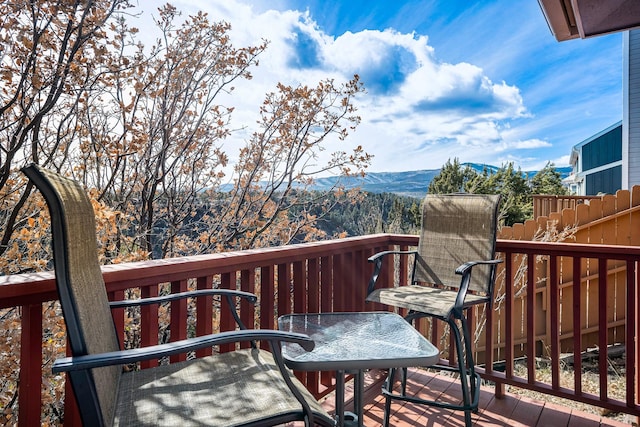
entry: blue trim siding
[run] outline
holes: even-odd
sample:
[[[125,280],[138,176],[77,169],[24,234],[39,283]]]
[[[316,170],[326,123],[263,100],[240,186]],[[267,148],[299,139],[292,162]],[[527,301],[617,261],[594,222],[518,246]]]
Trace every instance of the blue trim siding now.
[[[593,140],[582,147],[582,171],[586,172],[591,169],[593,169],[615,162],[622,160],[622,124]]]
[[[596,195],[599,193],[615,194],[621,188],[622,176],[622,166],[617,166],[602,171],[586,175],[586,195]]]

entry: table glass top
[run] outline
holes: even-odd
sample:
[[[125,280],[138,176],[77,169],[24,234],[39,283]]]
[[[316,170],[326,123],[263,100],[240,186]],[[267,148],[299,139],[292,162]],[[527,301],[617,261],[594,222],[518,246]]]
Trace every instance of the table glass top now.
[[[280,330],[307,334],[315,341],[315,349],[308,353],[298,345],[291,343],[283,343],[283,355],[288,365],[294,369],[319,370],[385,368],[409,366],[429,366],[439,361],[439,350],[433,345],[399,315],[388,312],[365,312],[363,313],[340,313],[294,314],[282,316],[278,321]]]

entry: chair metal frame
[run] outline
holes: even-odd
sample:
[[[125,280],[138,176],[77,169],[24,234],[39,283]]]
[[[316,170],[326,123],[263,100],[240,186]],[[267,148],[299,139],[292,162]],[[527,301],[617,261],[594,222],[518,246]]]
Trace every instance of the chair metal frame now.
[[[90,283],[100,297],[96,304],[110,314],[110,309],[161,303],[189,297],[216,296],[226,299],[239,330],[224,332],[140,348],[120,350],[113,323],[105,328],[109,333],[103,338],[113,350],[99,353],[92,352],[86,334],[81,325],[83,315],[79,311],[79,302],[72,283],[77,277],[77,270],[70,265],[69,256],[74,250],[67,222],[75,220],[74,215],[91,215],[83,229],[83,237],[93,236],[89,244],[97,248],[93,209],[87,195],[79,183],[36,165],[31,165],[21,170],[44,196],[51,215],[53,258],[57,288],[67,330],[67,334],[72,356],[58,359],[54,363],[52,370],[56,373],[66,372],[71,383],[84,425],[101,426],[112,424],[113,408],[105,409],[105,398],[96,379],[96,368],[114,367],[110,374],[120,378],[122,365],[166,357],[229,343],[250,342],[254,352],[259,352],[255,342],[261,340],[269,343],[272,356],[286,386],[300,405],[299,411],[241,424],[247,426],[270,426],[298,420],[310,425],[334,426],[334,420],[326,413],[314,413],[307,399],[311,395],[305,390],[306,398],[300,390],[301,384],[294,379],[284,364],[281,353],[281,342],[294,342],[309,350],[313,349],[314,343],[307,335],[271,330],[249,330],[241,321],[235,307],[238,299],[244,299],[255,304],[258,298],[250,293],[232,290],[214,289],[185,292],[150,298],[108,303],[96,252],[95,257],[85,267],[98,283]],[[214,396],[215,383],[209,388]]]
[[[473,195],[465,194],[431,195],[427,194],[423,208],[423,222],[420,249],[425,244],[424,223],[431,199],[439,199],[433,203],[455,203],[456,198],[464,198],[477,197],[484,198],[489,209],[486,213],[489,223],[492,227],[492,241],[486,249],[487,259],[470,259],[451,269],[460,277],[460,284],[451,282],[434,284],[450,297],[455,296],[447,312],[440,312],[427,306],[420,307],[418,302],[411,300],[410,290],[423,291],[423,278],[418,285],[417,271],[421,262],[420,268],[428,267],[429,260],[423,259],[419,250],[403,251],[383,251],[372,256],[367,260],[375,266],[367,288],[367,302],[376,302],[407,309],[405,320],[414,324],[418,319],[429,317],[446,323],[453,335],[457,365],[437,364],[429,368],[457,372],[460,376],[462,392],[462,404],[452,404],[439,401],[422,399],[406,395],[406,368],[402,368],[401,388],[399,393],[393,392],[396,370],[391,368],[382,391],[386,398],[384,422],[385,427],[389,422],[391,402],[393,399],[443,408],[464,411],[466,426],[472,426],[471,413],[477,411],[479,398],[480,376],[475,369],[475,364],[473,358],[472,343],[466,312],[472,307],[479,304],[485,304],[491,310],[495,283],[496,267],[502,260],[494,259],[500,195]],[[405,301],[385,298],[394,295],[399,288],[376,288],[385,257],[395,255],[413,257],[410,282],[401,298],[409,298]],[[477,291],[479,286],[472,286],[472,274],[474,267],[486,266],[484,276],[486,283],[479,287],[485,290],[485,295],[473,294],[472,299],[467,299],[470,290]],[[448,357],[452,357],[451,349]]]

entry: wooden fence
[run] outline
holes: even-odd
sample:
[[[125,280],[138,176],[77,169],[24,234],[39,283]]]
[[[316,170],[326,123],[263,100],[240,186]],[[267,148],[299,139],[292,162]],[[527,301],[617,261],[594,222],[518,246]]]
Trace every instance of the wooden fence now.
[[[565,209],[573,209],[575,210],[578,205],[586,203],[593,199],[600,199],[602,196],[573,196],[551,195],[535,195],[532,197],[533,205],[533,214],[534,220],[540,216],[548,216],[552,213],[561,212]]]
[[[529,261],[526,254],[517,254],[513,259],[510,267],[514,272],[514,289],[515,303],[508,323],[506,314],[500,305],[504,282],[499,278],[505,274],[505,265],[500,266],[496,303],[497,309],[493,325],[493,337],[504,336],[507,329],[513,325],[514,343],[514,357],[526,355],[526,325],[528,265],[534,265],[535,294],[533,299],[536,312],[533,316],[537,356],[549,356],[550,344],[555,333],[559,334],[560,353],[573,353],[576,345],[582,351],[599,346],[598,328],[599,316],[607,315],[608,343],[625,343],[625,321],[627,286],[627,267],[623,261],[609,260],[603,263],[595,259],[579,259],[580,267],[580,298],[573,300],[574,288],[574,257],[560,257],[553,276],[558,278],[560,313],[559,319],[552,321],[548,309],[552,293],[551,288],[549,256],[536,255],[535,260]],[[635,186],[631,191],[622,190],[613,195],[606,195],[576,204],[574,209],[565,209],[510,227],[503,227],[499,234],[499,239],[527,241],[556,241],[565,243],[640,246],[640,186]],[[499,338],[494,338],[494,360],[505,360],[504,347]],[[606,270],[606,289],[600,287],[600,273]],[[483,326],[482,315],[478,314],[478,331]],[[480,360],[484,358],[484,347],[478,346]],[[478,342],[484,342],[483,331]],[[578,318],[579,329],[575,327]],[[579,337],[574,333],[580,330]]]

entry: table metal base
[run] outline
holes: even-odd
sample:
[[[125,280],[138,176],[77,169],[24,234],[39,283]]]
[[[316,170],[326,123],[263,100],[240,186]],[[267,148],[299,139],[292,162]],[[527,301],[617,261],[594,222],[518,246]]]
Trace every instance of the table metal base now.
[[[346,371],[342,370],[338,370],[336,374],[336,385],[335,398],[336,418],[338,426],[352,427],[363,427],[363,423],[364,417],[363,413],[364,399],[364,370]],[[354,385],[353,412],[349,411],[345,411],[344,405],[345,399],[345,378],[347,373],[354,375]]]

